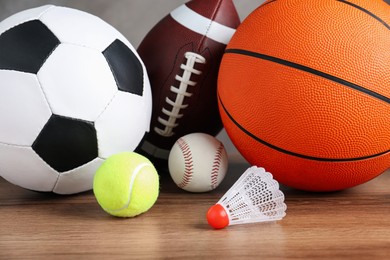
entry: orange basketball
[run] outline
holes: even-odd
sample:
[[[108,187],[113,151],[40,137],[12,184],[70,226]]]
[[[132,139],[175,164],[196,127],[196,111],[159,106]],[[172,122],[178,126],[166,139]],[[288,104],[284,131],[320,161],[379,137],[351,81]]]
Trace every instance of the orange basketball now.
[[[261,166],[272,172],[277,180],[286,185],[300,189],[314,191],[331,191],[345,189],[366,182],[384,172],[390,165],[390,6],[385,0],[269,0],[252,13],[240,26],[228,46],[222,60],[218,83],[218,92],[220,113],[226,130],[236,147],[251,164]]]

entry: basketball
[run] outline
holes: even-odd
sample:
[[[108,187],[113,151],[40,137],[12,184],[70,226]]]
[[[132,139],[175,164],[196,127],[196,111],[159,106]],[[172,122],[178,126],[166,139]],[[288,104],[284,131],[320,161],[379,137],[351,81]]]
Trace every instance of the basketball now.
[[[220,112],[224,126],[233,143],[249,163],[266,168],[281,183],[294,188],[311,191],[335,191],[353,187],[373,179],[389,168],[390,162],[390,6],[387,0],[323,0],[319,1],[291,0],[278,1],[269,0],[259,7],[244,20],[228,45],[222,60],[218,82],[218,96]]]

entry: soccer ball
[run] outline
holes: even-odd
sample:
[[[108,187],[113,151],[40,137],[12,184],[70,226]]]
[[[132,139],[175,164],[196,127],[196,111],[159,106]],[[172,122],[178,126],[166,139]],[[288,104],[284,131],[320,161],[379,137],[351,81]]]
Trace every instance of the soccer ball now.
[[[105,158],[115,153],[134,150],[149,129],[152,105],[150,85],[144,65],[132,45],[115,29],[97,17],[84,12],[69,8],[48,5],[23,11],[8,18],[0,23],[0,171],[2,177],[10,182],[25,188],[38,191],[50,191],[61,194],[73,194],[91,189],[95,172]]]

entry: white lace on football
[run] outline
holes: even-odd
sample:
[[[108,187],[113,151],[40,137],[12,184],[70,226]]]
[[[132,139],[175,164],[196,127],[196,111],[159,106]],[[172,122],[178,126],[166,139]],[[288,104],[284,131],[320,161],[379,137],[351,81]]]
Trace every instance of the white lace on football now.
[[[182,75],[176,75],[175,78],[180,83],[179,87],[171,86],[170,90],[177,95],[174,101],[167,97],[166,98],[166,103],[172,106],[172,110],[170,110],[163,108],[161,112],[169,118],[165,119],[161,117],[158,117],[158,122],[162,124],[165,127],[163,128],[154,127],[154,131],[160,135],[166,137],[172,136],[174,134],[173,129],[178,126],[177,119],[179,119],[184,115],[179,113],[183,109],[187,108],[189,104],[184,104],[185,97],[191,97],[192,93],[188,90],[188,86],[194,86],[198,83],[190,80],[192,75],[192,74],[199,75],[203,72],[194,68],[197,63],[206,64],[206,59],[202,56],[192,52],[186,52],[185,55],[186,60],[187,60],[185,64],[181,64],[180,68],[184,71]]]

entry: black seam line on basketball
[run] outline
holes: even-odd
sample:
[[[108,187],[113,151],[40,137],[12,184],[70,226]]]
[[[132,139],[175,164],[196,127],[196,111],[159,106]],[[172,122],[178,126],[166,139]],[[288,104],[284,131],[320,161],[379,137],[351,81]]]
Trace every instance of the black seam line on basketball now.
[[[225,53],[244,55],[269,61],[283,65],[303,71],[310,73],[315,75],[332,81],[348,87],[353,89],[371,96],[387,103],[390,104],[390,98],[387,97],[368,89],[332,75],[317,70],[309,67],[275,57],[267,55],[246,50],[238,49],[226,49]]]
[[[344,0],[337,0],[337,1],[351,6],[358,9],[359,10],[364,12],[372,17],[378,21],[382,24],[388,29],[390,29],[390,25],[389,25],[384,21],[380,18],[366,9],[365,9],[362,7],[348,1]]]
[[[221,105],[224,111],[231,121],[242,131],[247,135],[253,139],[270,148],[285,154],[305,159],[317,161],[330,162],[345,162],[356,161],[374,158],[388,153],[390,152],[390,150],[376,154],[367,156],[352,158],[328,158],[314,157],[296,153],[291,151],[289,151],[271,144],[261,139],[247,130],[236,121],[228,111],[224,105],[219,93],[218,94],[218,98]]]

